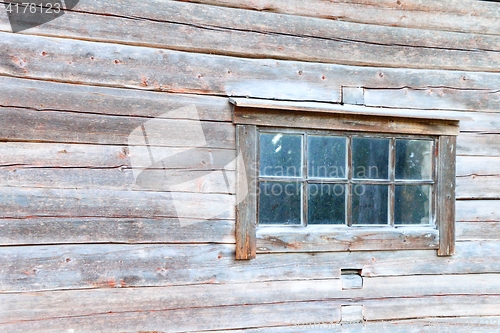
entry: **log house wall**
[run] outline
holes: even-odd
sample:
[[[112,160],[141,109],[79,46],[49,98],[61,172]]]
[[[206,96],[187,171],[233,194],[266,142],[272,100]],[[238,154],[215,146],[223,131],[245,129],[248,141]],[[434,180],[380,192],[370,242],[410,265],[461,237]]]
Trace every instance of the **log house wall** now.
[[[325,332],[436,331],[471,332],[471,324],[477,331],[496,332],[500,324],[500,250],[500,4],[483,1],[385,1],[214,0],[182,1],[81,0],[76,7],[57,19],[14,35],[5,14],[0,12],[0,332],[204,332]],[[339,103],[343,87],[363,87],[365,106],[424,109],[461,118],[457,150],[456,255],[438,258],[435,251],[400,251],[262,254],[252,261],[234,261],[234,169],[227,172],[229,185],[225,191],[215,183],[200,184],[201,191],[178,187],[175,194],[192,213],[180,217],[194,222],[181,227],[171,194],[161,184],[139,189],[135,186],[128,137],[136,127],[166,112],[193,105],[197,108],[207,141],[206,151],[231,156],[236,155],[230,96]],[[361,269],[363,289],[343,290],[341,269]],[[364,323],[339,322],[351,307],[363,309]],[[209,201],[229,208],[215,217]],[[203,164],[204,152],[192,159]],[[180,150],[179,143],[161,149]],[[202,164],[191,172],[204,171]]]

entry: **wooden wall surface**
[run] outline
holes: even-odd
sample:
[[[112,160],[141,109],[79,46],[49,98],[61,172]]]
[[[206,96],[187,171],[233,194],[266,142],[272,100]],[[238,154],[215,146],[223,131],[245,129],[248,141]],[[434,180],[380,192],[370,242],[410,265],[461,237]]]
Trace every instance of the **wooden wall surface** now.
[[[46,24],[14,34],[4,11],[0,10],[0,260],[0,332],[287,332],[497,332],[500,326],[500,56],[500,4],[486,1],[376,0],[341,1],[333,0],[209,0],[181,1],[81,0],[73,10]],[[235,133],[228,96],[340,103],[342,86],[363,87],[365,106],[426,109],[431,114],[450,115],[461,119],[457,151],[457,250],[453,257],[437,257],[435,251],[401,251],[263,254],[251,261],[234,261]],[[153,120],[160,132],[201,126],[206,142],[203,147],[186,152],[185,131],[154,143],[130,141],[131,132]],[[152,156],[175,156],[167,167],[156,165],[148,169],[149,180],[138,183],[134,177],[147,166],[136,162]],[[341,269],[360,269],[363,277],[363,289],[343,290]],[[180,174],[195,181],[173,185],[160,180],[167,176]],[[364,323],[348,322],[348,314],[362,306]],[[197,118],[187,111],[195,107]]]

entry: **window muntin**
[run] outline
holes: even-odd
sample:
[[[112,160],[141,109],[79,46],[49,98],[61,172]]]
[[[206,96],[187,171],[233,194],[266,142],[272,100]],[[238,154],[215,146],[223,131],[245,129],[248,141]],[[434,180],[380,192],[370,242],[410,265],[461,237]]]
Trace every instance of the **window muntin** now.
[[[260,225],[304,226],[316,224],[346,226],[399,226],[408,225],[435,226],[435,195],[436,137],[426,136],[392,135],[384,134],[346,133],[331,131],[286,130],[265,128],[258,131],[258,161],[259,165],[258,180],[258,221]]]

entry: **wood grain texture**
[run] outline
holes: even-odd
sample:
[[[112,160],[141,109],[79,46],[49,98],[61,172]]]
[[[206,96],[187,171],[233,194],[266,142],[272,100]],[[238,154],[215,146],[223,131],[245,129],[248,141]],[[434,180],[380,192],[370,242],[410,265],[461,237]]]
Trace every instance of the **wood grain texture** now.
[[[171,310],[135,311],[111,313],[101,313],[90,316],[84,316],[60,318],[51,318],[40,321],[30,321],[0,324],[0,330],[11,332],[20,332],[34,330],[38,332],[65,332],[73,330],[80,330],[86,332],[181,332],[202,330],[231,329],[250,327],[257,327],[262,324],[272,326],[289,325],[289,317],[291,313],[295,314],[293,319],[300,323],[306,323],[311,320],[320,322],[327,321],[339,322],[340,302],[293,302],[259,305],[247,305],[177,309]]]
[[[255,328],[251,328],[239,330],[222,330],[212,331],[216,333],[292,333],[312,331],[316,333],[342,333],[377,332],[384,332],[405,333],[415,331],[424,333],[445,332],[470,333],[472,328],[478,332],[493,333],[497,332],[500,327],[500,316],[478,316],[476,317],[429,318],[421,319],[394,320],[372,321],[361,323],[347,323],[337,324],[328,322],[318,323],[309,323],[305,325],[301,325],[297,324],[290,326]],[[203,331],[199,331],[195,333],[200,333]]]
[[[371,66],[464,70],[469,71],[497,71],[500,64],[500,43],[497,37],[480,34],[467,34],[441,31],[371,25],[296,16],[201,5],[171,1],[157,2],[146,5],[127,0],[111,3],[103,1],[80,1],[77,10],[69,12],[65,16],[30,30],[30,34],[58,37],[82,39],[117,44],[127,44],[211,54],[229,55],[247,58],[267,58]],[[11,31],[6,19],[0,26],[0,30]],[[90,21],[94,22],[91,30],[86,23]]]
[[[461,200],[456,202],[456,220],[462,222],[498,222],[500,219],[500,200]]]
[[[153,133],[148,133],[151,146],[189,147],[193,147],[194,143],[186,139],[189,135],[189,131],[196,127],[201,127],[207,146],[213,148],[225,148],[234,149],[235,143],[235,134],[232,123],[210,122],[194,120],[160,118],[150,119],[139,117],[131,117],[52,111],[35,111],[18,108],[0,108],[0,122],[14,125],[0,128],[0,141],[25,141],[73,143],[105,144],[110,145],[115,144],[122,145],[127,144],[136,131],[153,122],[155,127]],[[163,138],[157,140],[153,139],[163,134]]]
[[[150,48],[72,40],[59,43],[57,38],[38,37],[16,34],[0,33],[3,46],[0,64],[0,74],[10,76],[73,83],[163,91],[232,96],[247,96],[261,98],[340,102],[340,86],[353,86],[395,88],[409,87],[426,88],[430,86],[443,86],[451,88],[490,89],[497,83],[500,74],[452,71],[358,67],[329,64],[322,64],[264,59],[242,59],[231,57],[197,54]]]
[[[297,128],[319,129],[347,131],[410,134],[433,135],[456,135],[458,132],[458,126],[454,121],[422,120],[376,116],[368,116],[341,114],[330,116],[320,113],[298,112],[292,112],[281,110],[272,110],[248,108],[242,107],[235,110],[234,122],[238,124],[243,124],[273,127],[275,126]]]
[[[237,202],[236,211],[236,249],[235,258],[238,260],[245,260],[254,259],[256,255],[256,227],[257,221],[256,217],[257,207],[257,159],[257,149],[258,136],[256,126],[252,125],[237,125],[237,146],[239,157],[237,161],[237,177],[236,198]]]
[[[54,217],[101,217],[124,218],[185,218],[189,220],[212,219],[216,218],[223,219],[234,219],[235,196],[226,194],[196,193],[133,191],[121,191],[82,189],[56,189],[1,187],[0,208],[2,217],[9,218]]]
[[[0,187],[19,187],[65,189],[77,189],[123,191],[145,191],[166,192],[171,191],[197,193],[204,193],[235,194],[235,171],[229,172],[225,169],[211,170],[204,170],[148,169],[135,180],[134,175],[134,170],[125,167],[107,168],[94,167],[76,168],[34,168],[0,167]]]
[[[500,222],[461,222],[456,224],[456,233],[457,241],[484,240],[493,240],[500,239]]]
[[[406,27],[412,27],[420,29],[428,29],[471,33],[472,32],[499,35],[499,30],[495,23],[500,9],[493,4],[469,0],[465,1],[454,0],[447,5],[429,0],[423,1],[412,0],[400,3],[388,0],[380,1],[373,0],[369,1],[329,1],[315,0],[306,4],[298,0],[293,1],[281,0],[270,0],[251,2],[240,0],[179,0],[213,5],[261,11],[267,11],[294,15],[325,18],[340,21],[357,22],[367,24]]]
[[[455,223],[456,219],[455,206],[456,195],[455,191],[456,187],[456,136],[440,136],[438,140],[438,153],[437,172],[438,176],[436,189],[437,193],[437,199],[436,216],[439,232],[439,244],[438,255],[443,256],[453,255],[455,252]]]
[[[69,111],[77,113],[87,113],[101,115],[128,116],[136,117],[153,118],[161,116],[165,117],[166,113],[191,106],[196,108],[199,117],[193,120],[232,121],[232,108],[225,98],[210,96],[204,96],[180,94],[171,94],[164,92],[155,92],[140,90],[109,88],[97,86],[88,86],[80,84],[70,84],[38,80],[33,80],[10,77],[0,76],[0,88],[3,92],[0,96],[0,107],[24,108],[29,110],[50,111]],[[184,118],[189,117],[185,113]]]
[[[136,244],[175,243],[179,244],[194,243],[220,243],[235,244],[233,220],[193,220],[189,221],[183,220],[183,226],[177,218],[158,218],[154,219],[140,218],[102,218],[82,217],[54,218],[50,217],[44,218],[32,218],[23,219],[0,219],[0,227],[3,231],[0,235],[0,246],[10,245],[63,244],[88,244],[105,243]]]
[[[339,279],[341,268],[360,269],[364,277],[380,277],[410,275],[471,274],[500,273],[500,243],[496,241],[469,241],[456,243],[456,255],[449,257],[437,257],[435,251],[424,250],[402,251],[372,251],[326,253],[262,254],[249,261],[234,261],[234,245],[216,244],[199,244],[185,245],[181,244],[119,245],[108,244],[33,246],[13,246],[0,248],[1,269],[0,280],[0,290],[7,292],[72,289],[81,289],[124,286],[133,287],[187,285],[210,283],[246,283],[255,282],[330,279]]]
[[[459,90],[436,87],[437,88],[419,89],[404,88],[400,89],[364,89],[364,97],[365,105],[370,106],[382,106],[394,108],[424,109],[447,110],[461,110],[487,112],[500,112],[500,91],[496,90]]]
[[[500,134],[490,134],[468,133],[461,133],[457,138],[457,155],[480,156],[493,156],[497,157],[500,156],[500,145],[497,144],[500,142]]]
[[[31,292],[16,294],[0,294],[1,306],[0,323],[24,321],[34,321],[81,316],[90,316],[107,313],[147,312],[206,307],[218,307],[244,305],[263,305],[272,303],[316,301],[337,301],[351,304],[353,299],[358,303],[371,302],[376,299],[398,298],[401,303],[401,298],[412,297],[416,299],[441,295],[445,297],[455,295],[495,295],[498,290],[498,274],[471,274],[467,275],[446,275],[436,276],[430,275],[368,278],[363,278],[363,288],[355,290],[342,290],[339,279],[300,281],[261,282],[240,284],[217,284],[180,286],[133,288],[109,288],[82,290]],[[422,284],[427,285],[425,289],[420,288]],[[73,307],[68,307],[67,303],[72,303]],[[25,307],[29,302],[30,308]],[[198,295],[195,299],[191,295]]]
[[[439,238],[437,230],[430,228],[402,228],[398,229],[390,228],[364,228],[360,229],[352,228],[340,228],[334,229],[321,226],[316,226],[310,225],[306,227],[296,228],[270,227],[259,227],[256,232],[257,236],[257,253],[301,252],[342,251],[396,250],[413,249],[437,249],[439,246]]]

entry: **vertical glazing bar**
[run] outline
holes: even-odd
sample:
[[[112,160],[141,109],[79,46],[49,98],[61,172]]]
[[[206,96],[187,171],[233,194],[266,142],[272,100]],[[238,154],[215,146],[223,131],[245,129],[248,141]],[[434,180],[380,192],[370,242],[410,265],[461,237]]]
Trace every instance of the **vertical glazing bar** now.
[[[302,226],[307,226],[308,222],[308,184],[307,180],[308,176],[308,148],[307,144],[308,138],[306,132],[302,136],[302,175],[300,183],[301,183],[302,196],[301,211]]]
[[[391,183],[389,187],[388,213],[389,225],[394,226],[395,220],[395,181],[396,159],[396,140],[393,136],[390,141],[389,158],[389,174]]]
[[[352,136],[350,135],[346,137],[347,143],[346,147],[347,151],[346,155],[347,159],[346,163],[347,165],[347,184],[345,185],[346,197],[346,222],[349,227],[352,226],[352,214],[353,216],[352,207],[352,180],[353,176],[352,163]]]

